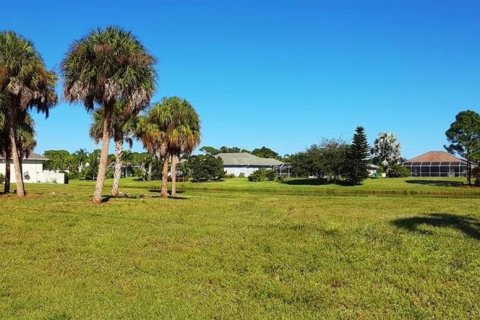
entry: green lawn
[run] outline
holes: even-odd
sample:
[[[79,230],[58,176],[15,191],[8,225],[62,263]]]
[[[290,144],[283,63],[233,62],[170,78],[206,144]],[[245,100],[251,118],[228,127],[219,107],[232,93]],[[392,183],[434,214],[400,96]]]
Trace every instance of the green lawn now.
[[[480,319],[480,189],[457,186],[459,179],[420,179],[427,182],[408,183],[410,179],[368,180],[364,186],[354,187],[279,184],[274,182],[250,183],[240,179],[204,184],[183,183],[178,198],[161,201],[158,197],[159,182],[122,181],[123,188],[132,198],[112,199],[101,205],[91,204],[92,182],[74,181],[69,185],[27,185],[29,193],[25,200],[9,196],[0,196],[0,319],[173,319],[198,318],[213,319],[274,319],[323,318],[338,319],[443,318]]]

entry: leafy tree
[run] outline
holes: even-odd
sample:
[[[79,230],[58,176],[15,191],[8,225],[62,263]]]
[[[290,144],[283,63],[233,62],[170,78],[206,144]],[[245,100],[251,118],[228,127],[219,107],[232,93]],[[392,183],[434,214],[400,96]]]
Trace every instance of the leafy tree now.
[[[472,162],[479,161],[480,159],[480,115],[474,111],[470,110],[464,111],[457,114],[455,121],[451,124],[449,129],[446,132],[447,139],[450,144],[445,146],[446,150],[450,153],[459,155],[467,160],[467,181],[470,186],[472,183]]]
[[[112,189],[111,194],[115,197],[119,195],[119,187],[122,167],[123,163],[122,159],[123,149],[123,144],[127,143],[131,149],[133,142],[133,138],[138,120],[138,113],[132,113],[134,110],[125,105],[125,101],[117,101],[113,108],[110,130],[110,136],[113,137],[115,148],[115,153],[114,157],[115,165],[114,169]],[[90,135],[96,143],[99,143],[103,136],[103,125],[105,112],[105,108],[101,107],[95,111],[93,118],[93,122],[90,128]]]
[[[315,176],[319,178],[326,178],[329,180],[338,181],[343,174],[348,146],[342,139],[323,139],[319,144],[315,144],[311,146],[304,152],[293,155],[289,157],[289,162],[291,162],[293,168],[292,172],[298,176]]]
[[[124,107],[129,109],[133,115],[147,106],[154,91],[155,83],[154,59],[132,33],[124,31],[115,27],[109,27],[105,29],[98,29],[91,32],[85,37],[74,42],[62,63],[62,69],[64,76],[64,96],[68,102],[83,102],[87,110],[94,110],[96,105],[104,107],[104,117],[102,133],[102,146],[97,180],[93,197],[93,201],[99,204],[102,200],[102,191],[106,172],[110,137],[112,121],[115,105],[118,101],[125,101]]]
[[[57,79],[55,73],[47,70],[43,61],[31,42],[13,32],[0,32],[0,94],[3,100],[1,107],[4,137],[0,140],[7,145],[1,148],[7,152],[7,168],[10,164],[10,155],[14,163],[17,187],[17,195],[23,197],[25,193],[22,170],[22,156],[25,150],[18,144],[22,142],[21,134],[33,133],[33,128],[25,133],[24,129],[29,126],[28,121],[28,110],[33,109],[48,116],[49,109],[57,103],[57,96],[55,92],[55,84]],[[30,135],[29,141],[32,141],[33,135]],[[22,140],[25,145],[27,140]]]
[[[214,155],[215,155],[221,152],[217,149],[213,147],[209,146],[205,146],[201,148],[198,150],[207,154]]]
[[[356,128],[356,132],[353,137],[352,142],[347,153],[347,156],[345,164],[345,175],[346,179],[349,184],[361,184],[363,180],[368,178],[369,147],[367,142],[367,138],[364,132],[364,128],[360,126]]]
[[[224,171],[223,162],[221,158],[210,155],[197,155],[195,156],[191,156],[188,162],[188,169],[184,169],[190,172],[192,177],[193,181],[200,182],[215,180],[218,180],[224,177],[225,172]]]
[[[383,167],[385,173],[390,176],[389,172],[392,167],[400,163],[401,159],[400,144],[397,139],[393,133],[381,132],[375,140],[373,148],[371,149],[372,159],[374,163]]]
[[[264,146],[262,148],[258,148],[254,149],[251,153],[252,154],[259,157],[264,158],[272,158],[279,159],[281,158],[278,153]]]
[[[48,159],[45,163],[45,168],[48,170],[71,170],[71,166],[70,168],[71,163],[70,158],[71,160],[71,154],[66,150],[47,150],[44,152],[44,156]]]

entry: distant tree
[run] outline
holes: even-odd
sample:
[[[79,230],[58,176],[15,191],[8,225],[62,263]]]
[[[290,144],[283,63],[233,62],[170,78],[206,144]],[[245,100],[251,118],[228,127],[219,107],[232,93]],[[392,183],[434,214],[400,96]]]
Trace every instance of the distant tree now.
[[[348,144],[342,139],[323,139],[318,147],[319,147],[321,156],[320,163],[325,176],[330,180],[337,182],[343,174],[344,169],[348,150],[349,148]]]
[[[278,153],[264,146],[262,148],[258,148],[254,149],[251,153],[252,154],[259,157],[264,158],[273,158],[277,159],[281,158]]]
[[[384,171],[389,178],[390,175],[390,170],[394,165],[398,165],[400,163],[401,159],[400,144],[397,139],[393,133],[381,132],[375,140],[371,152],[373,159],[372,159],[374,163],[383,167]]]
[[[248,153],[251,151],[237,147],[231,147],[223,146],[219,148],[220,153]]]
[[[73,155],[75,158],[77,164],[77,168],[79,172],[82,172],[84,170],[85,164],[87,160],[89,155],[86,149],[79,149],[73,153]]]
[[[474,111],[470,110],[464,111],[457,114],[455,121],[451,124],[449,129],[446,132],[447,139],[450,144],[445,146],[446,150],[450,153],[459,155],[467,160],[467,181],[470,186],[472,183],[472,162],[479,161],[480,151],[480,115]]]
[[[48,159],[45,163],[45,168],[48,170],[59,170],[63,171],[68,170],[72,170],[72,157],[70,153],[66,150],[46,150],[43,155]]]
[[[88,180],[95,180],[97,179],[99,164],[100,159],[101,151],[100,149],[95,149],[90,153],[87,161],[85,165],[86,169],[85,170],[85,178]]]
[[[221,158],[210,155],[198,155],[194,156],[191,156],[188,162],[188,169],[183,169],[190,172],[191,176],[194,181],[201,182],[213,180],[218,180],[224,177],[225,172],[224,171],[223,162]]]
[[[356,132],[353,137],[352,142],[347,153],[347,156],[345,164],[345,177],[348,183],[353,184],[361,184],[363,180],[368,178],[369,147],[367,142],[367,138],[364,132],[364,128],[359,126],[356,130]]]
[[[348,146],[345,141],[338,139],[323,139],[319,144],[315,144],[309,147],[306,151],[298,153],[289,157],[289,161],[292,165],[292,174],[299,176],[315,176],[319,178],[325,178],[328,180],[338,181],[343,174]]]
[[[147,115],[140,119],[137,134],[141,139],[146,149],[152,154],[163,160],[162,177],[161,198],[168,198],[167,188],[168,166],[172,156],[182,153],[189,154],[200,141],[200,125],[198,115],[191,105],[184,99],[177,97],[169,97],[154,105]]]
[[[209,146],[204,146],[199,149],[199,151],[204,152],[206,154],[215,155],[221,152],[217,149],[213,147]]]

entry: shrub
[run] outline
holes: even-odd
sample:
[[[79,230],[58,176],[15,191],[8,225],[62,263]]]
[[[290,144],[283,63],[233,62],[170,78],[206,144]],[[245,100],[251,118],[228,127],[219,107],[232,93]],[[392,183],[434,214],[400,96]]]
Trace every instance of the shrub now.
[[[223,166],[223,162],[221,159],[211,155],[201,155],[197,156],[192,156],[188,162],[188,165],[191,172],[192,180],[196,182],[208,181],[213,180],[219,180],[223,178],[225,173]]]
[[[4,183],[5,181],[5,176],[4,175],[0,173],[0,184]]]
[[[409,169],[404,167],[399,164],[394,164],[388,171],[388,177],[392,178],[399,177],[407,177],[410,175],[410,171]]]
[[[228,178],[230,179],[235,178],[235,176],[232,172],[231,174],[224,174],[226,175],[223,177]]]
[[[241,172],[243,173],[240,173],[238,177],[241,178],[245,178],[245,173]]]
[[[472,177],[476,178],[474,183],[476,186],[480,186],[480,167],[476,167],[472,169]]]
[[[267,170],[262,168],[263,169],[259,169],[252,173],[248,178],[249,181],[254,182],[264,181],[268,180],[270,181],[274,181],[276,177],[276,175],[275,171],[271,170]]]

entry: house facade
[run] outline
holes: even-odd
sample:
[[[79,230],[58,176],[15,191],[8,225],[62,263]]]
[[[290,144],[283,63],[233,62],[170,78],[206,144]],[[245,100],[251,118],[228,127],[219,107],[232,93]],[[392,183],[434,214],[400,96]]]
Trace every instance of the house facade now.
[[[65,174],[52,171],[44,171],[44,163],[48,159],[43,156],[36,153],[31,153],[29,157],[22,160],[22,170],[23,178],[25,183],[54,183],[65,184]],[[6,159],[0,155],[0,174],[5,176],[6,172]],[[12,183],[15,183],[16,181],[15,171],[13,162],[11,160],[10,167],[10,179]]]
[[[237,177],[242,176],[248,177],[250,175],[254,172],[260,169],[269,169],[276,170],[286,165],[283,162],[273,158],[261,158],[256,156],[249,153],[221,153],[216,156],[222,159],[225,171],[227,175],[233,175]]]

